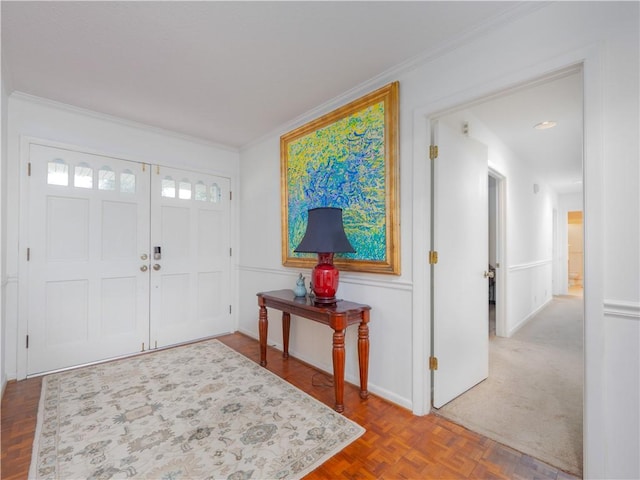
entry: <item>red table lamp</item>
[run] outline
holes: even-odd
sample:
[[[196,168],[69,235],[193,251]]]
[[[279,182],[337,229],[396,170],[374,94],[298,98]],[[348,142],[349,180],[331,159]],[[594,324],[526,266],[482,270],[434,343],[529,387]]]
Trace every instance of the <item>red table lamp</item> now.
[[[311,288],[315,295],[315,302],[322,304],[331,304],[336,302],[336,293],[339,281],[339,271],[333,264],[334,253],[345,252],[355,252],[344,231],[342,215],[342,208],[322,207],[308,210],[308,220],[306,232],[301,242],[294,251],[302,253],[318,253],[318,263],[312,271]]]

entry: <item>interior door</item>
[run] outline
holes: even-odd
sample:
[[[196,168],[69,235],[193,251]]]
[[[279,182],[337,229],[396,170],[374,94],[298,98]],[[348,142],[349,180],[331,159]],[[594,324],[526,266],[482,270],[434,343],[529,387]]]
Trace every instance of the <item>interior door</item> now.
[[[28,329],[27,374],[33,374],[68,367],[140,351],[142,344],[148,342],[149,290],[149,274],[145,271],[146,263],[140,258],[148,252],[149,238],[149,167],[142,164],[48,146],[31,144],[30,153],[28,232]]]
[[[488,377],[488,282],[484,275],[488,267],[488,158],[486,146],[466,136],[454,125],[448,124],[445,118],[436,123],[435,131],[439,152],[434,164],[433,233],[434,248],[438,253],[438,261],[433,267],[433,355],[438,359],[438,366],[433,375],[433,406],[439,408],[483,380]]]
[[[233,331],[230,295],[230,190],[229,179],[215,176],[164,167],[153,167],[151,203],[152,208],[151,223],[151,316],[150,327],[152,347],[160,347]]]

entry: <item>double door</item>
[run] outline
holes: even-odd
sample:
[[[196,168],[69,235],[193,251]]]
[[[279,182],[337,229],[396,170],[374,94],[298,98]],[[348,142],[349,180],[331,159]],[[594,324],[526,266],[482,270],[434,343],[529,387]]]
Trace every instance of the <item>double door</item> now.
[[[232,331],[233,327],[230,309],[230,233],[229,180],[222,177],[134,162],[43,145],[31,144],[29,153],[27,250],[28,299],[26,317],[28,325],[27,375],[35,374],[158,348]]]

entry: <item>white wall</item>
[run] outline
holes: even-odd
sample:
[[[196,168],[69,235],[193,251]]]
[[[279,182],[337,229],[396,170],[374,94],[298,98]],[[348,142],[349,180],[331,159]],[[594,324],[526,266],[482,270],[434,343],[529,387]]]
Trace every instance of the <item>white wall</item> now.
[[[1,112],[0,119],[0,219],[6,218],[7,204],[6,200],[7,184],[6,178],[8,149],[7,150],[8,110],[8,96],[6,92],[4,77],[0,75],[0,108]],[[5,347],[4,349],[6,326],[5,307],[6,269],[6,226],[4,221],[0,221],[0,387],[0,392],[4,392],[7,379],[5,359]]]
[[[9,98],[8,165],[6,178],[7,186],[7,204],[16,206],[20,205],[20,188],[25,172],[20,150],[23,138],[30,137],[52,142],[67,144],[87,151],[139,162],[200,171],[230,178],[232,190],[238,191],[239,154],[236,150],[100,114],[14,92]],[[4,212],[2,218],[7,231],[7,237],[3,247],[7,254],[6,270],[8,279],[5,304],[6,326],[4,349],[4,368],[9,378],[23,378],[26,373],[26,351],[23,341],[27,326],[20,322],[19,299],[20,270],[19,233],[21,213],[19,208],[11,208]],[[232,239],[235,248],[237,224],[237,209],[232,202],[231,213],[233,226]]]
[[[584,63],[585,109],[585,176],[587,248],[585,315],[585,470],[587,478],[640,478],[640,465],[637,454],[640,444],[639,398],[640,302],[638,207],[638,3],[559,2],[543,6],[486,34],[459,48],[447,51],[411,68],[381,76],[285,126],[281,130],[241,151],[242,198],[241,203],[240,329],[257,337],[256,291],[293,286],[297,272],[280,266],[279,135],[390,81],[400,80],[400,167],[402,276],[396,277],[345,274],[340,290],[341,296],[372,305],[370,389],[421,414],[428,411],[430,380],[425,366],[429,351],[428,293],[430,288],[427,268],[429,193],[428,149],[430,118],[442,111],[575,64]],[[509,242],[517,242],[507,261],[513,266],[531,266],[537,272],[532,279],[551,278],[552,244],[543,240],[530,225],[510,221]],[[292,339],[291,352],[326,369],[330,363],[325,349],[331,333],[301,320]],[[508,187],[522,193],[519,202],[523,210],[539,204],[535,221],[552,230],[554,199],[543,190],[534,196],[531,181],[514,179]],[[532,309],[552,291],[538,292],[529,285]],[[279,343],[278,322],[273,321],[269,343]],[[350,381],[356,381],[353,355],[348,359],[347,372]],[[348,351],[354,352],[354,334],[347,341]]]
[[[241,171],[242,185],[240,239],[241,257],[240,276],[239,325],[241,331],[257,338],[258,334],[257,326],[258,310],[256,292],[293,287],[300,271],[308,279],[310,271],[286,268],[281,265],[279,137],[276,135],[242,152]],[[401,276],[379,276],[340,272],[339,297],[372,306],[370,335],[371,351],[369,374],[369,390],[408,408],[411,408],[411,386],[412,364],[410,343],[411,333],[411,302],[410,268],[404,258]],[[308,320],[294,318],[291,325],[290,354],[332,373],[331,345],[333,330]],[[357,325],[346,330],[346,380],[357,384],[359,380],[357,356]],[[282,348],[282,332],[279,311],[269,311],[269,329],[268,342]],[[411,237],[410,220],[405,220],[411,202],[405,191],[401,196],[401,204],[408,205],[403,213],[401,239],[404,251],[409,249]],[[394,369],[387,367],[393,358]]]

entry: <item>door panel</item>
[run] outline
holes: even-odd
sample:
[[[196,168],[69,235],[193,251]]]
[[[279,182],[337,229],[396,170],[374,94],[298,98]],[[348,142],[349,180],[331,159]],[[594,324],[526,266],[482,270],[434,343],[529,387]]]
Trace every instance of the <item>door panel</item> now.
[[[149,172],[142,172],[142,164],[47,146],[31,144],[30,149],[31,174],[29,181],[28,243],[30,258],[27,265],[29,303],[27,312],[29,340],[27,373],[32,374],[73,366],[140,351],[142,342],[148,343],[149,273],[140,271],[141,255],[148,252],[149,232]]]
[[[151,287],[151,320],[150,327],[152,344],[160,347],[233,331],[230,310],[230,246],[229,179],[193,172],[162,167],[155,168],[152,180],[152,219],[151,223],[152,239],[151,248],[160,247],[160,258],[152,262]]]
[[[437,126],[439,154],[435,164],[434,187],[434,247],[438,254],[438,262],[434,267],[433,297],[434,325],[434,354],[438,359],[438,368],[434,373],[434,407],[439,408],[483,380],[488,376],[488,280],[483,276],[488,267],[488,190],[487,181],[488,167],[486,146],[458,132],[441,119]]]

